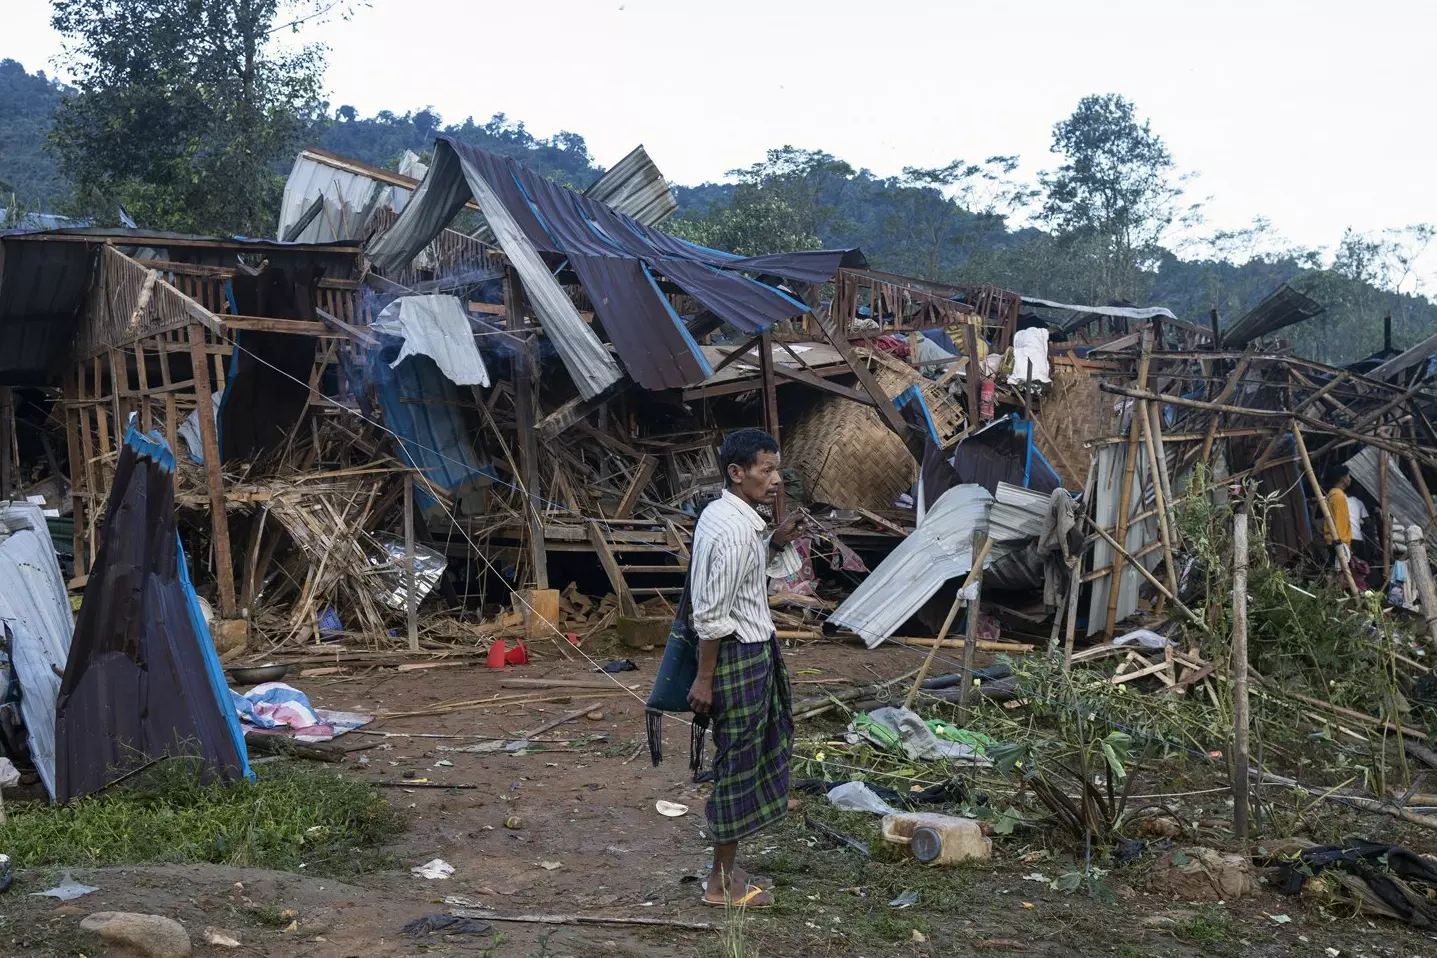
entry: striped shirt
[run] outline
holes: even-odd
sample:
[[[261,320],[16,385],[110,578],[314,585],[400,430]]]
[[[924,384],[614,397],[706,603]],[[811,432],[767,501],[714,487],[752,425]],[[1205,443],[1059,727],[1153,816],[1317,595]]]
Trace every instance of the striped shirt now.
[[[690,594],[692,626],[702,640],[716,640],[733,634],[742,643],[759,643],[769,641],[775,630],[768,603],[768,579],[797,573],[802,561],[791,542],[769,560],[769,540],[764,519],[744,500],[725,489],[721,497],[703,509],[695,529],[691,554]]]

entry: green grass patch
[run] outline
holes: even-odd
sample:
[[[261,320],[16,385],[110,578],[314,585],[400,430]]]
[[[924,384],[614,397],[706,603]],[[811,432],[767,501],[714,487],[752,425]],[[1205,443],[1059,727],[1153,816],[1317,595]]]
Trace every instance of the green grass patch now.
[[[1193,942],[1204,948],[1221,944],[1229,940],[1232,934],[1231,920],[1227,912],[1216,906],[1206,906],[1196,915],[1190,919],[1177,925],[1174,929],[1176,935]]]
[[[257,780],[227,786],[204,781],[198,762],[177,758],[161,764],[105,794],[58,807],[35,803],[8,806],[9,822],[0,829],[0,844],[18,867],[61,866],[101,866],[150,863],[217,863],[237,866],[310,871],[332,874],[368,870],[381,864],[374,848],[404,828],[398,813],[369,785],[295,763],[273,763],[256,768]]]

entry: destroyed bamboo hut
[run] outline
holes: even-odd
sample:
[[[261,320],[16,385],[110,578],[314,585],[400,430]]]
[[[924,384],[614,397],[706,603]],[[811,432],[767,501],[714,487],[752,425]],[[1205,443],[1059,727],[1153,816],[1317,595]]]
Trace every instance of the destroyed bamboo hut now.
[[[851,634],[867,643],[934,636],[981,539],[990,538],[977,640],[1014,650],[1060,646],[1176,619],[1201,623],[1174,514],[1179,498],[1248,489],[1275,502],[1268,541],[1283,562],[1313,561],[1324,542],[1321,472],[1343,463],[1384,521],[1374,577],[1391,568],[1395,536],[1432,526],[1436,459],[1430,342],[1340,369],[1298,358],[1273,335],[1322,308],[1286,286],[1229,326],[1185,322],[1161,307],[1075,306],[985,286],[955,286],[873,270],[858,249],[738,256],[680,241],[658,228],[676,207],[661,175],[640,147],[581,194],[550,183],[511,160],[441,137],[430,168],[410,154],[396,173],[310,149],[296,157],[274,242],[86,228],[4,235],[1,274],[0,498],[43,497],[78,588],[92,565],[119,447],[129,423],[160,434],[176,452],[175,492],[198,591],[212,605],[215,637],[226,655],[474,648],[504,634],[577,639],[614,626],[638,644],[660,641],[683,581],[695,512],[721,485],[715,454],[723,430],[758,423],[783,441],[790,502],[807,507],[819,524],[801,577],[773,588],[786,637]],[[1165,663],[1162,676],[1178,684],[1182,668]]]

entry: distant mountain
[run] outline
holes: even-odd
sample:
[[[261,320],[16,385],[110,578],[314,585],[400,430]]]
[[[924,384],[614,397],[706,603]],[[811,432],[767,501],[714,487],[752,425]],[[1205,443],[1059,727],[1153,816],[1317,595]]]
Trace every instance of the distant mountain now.
[[[53,211],[67,199],[69,191],[53,156],[43,149],[53,113],[65,88],[58,82],[48,79],[42,71],[30,75],[17,60],[0,59],[0,205],[9,206],[12,193],[18,206],[25,209]]]
[[[849,167],[839,159],[815,151],[812,169],[780,179],[777,188],[786,201],[795,199],[806,209],[806,229],[824,247],[861,247],[877,269],[956,283],[992,283],[1026,294],[1070,302],[1092,302],[1095,298],[1092,265],[1080,254],[1049,234],[1035,229],[1010,229],[1001,217],[976,215],[935,189]],[[1239,265],[1223,260],[1190,260],[1168,253],[1147,276],[1142,302],[1165,305],[1186,319],[1205,324],[1213,307],[1228,324],[1283,282],[1290,282],[1329,307],[1324,316],[1285,333],[1304,355],[1332,362],[1347,362],[1374,353],[1382,347],[1382,314],[1393,313],[1396,345],[1401,348],[1437,331],[1437,306],[1425,298],[1392,294],[1291,256],[1258,258]],[[540,174],[571,187],[587,188],[602,172],[580,134],[565,131],[539,138],[500,112],[487,120],[446,124],[431,108],[361,117],[351,106],[342,106],[311,132],[313,146],[391,169],[407,149],[425,155],[439,131],[491,151],[516,158]],[[44,149],[50,117],[66,88],[39,72],[30,74],[14,60],[0,60],[0,207],[10,206],[11,193],[21,211],[62,211],[69,192],[52,155]],[[738,187],[729,183],[705,183],[694,186],[674,185],[680,217],[697,222],[731,207]]]

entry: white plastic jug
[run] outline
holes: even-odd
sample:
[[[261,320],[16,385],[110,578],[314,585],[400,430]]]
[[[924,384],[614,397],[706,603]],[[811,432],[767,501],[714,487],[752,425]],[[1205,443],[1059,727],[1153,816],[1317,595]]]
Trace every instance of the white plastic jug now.
[[[902,813],[885,816],[882,822],[882,836],[885,841],[906,846],[915,859],[926,864],[945,865],[968,859],[991,859],[992,840],[983,835],[979,823],[972,819],[934,813]]]

